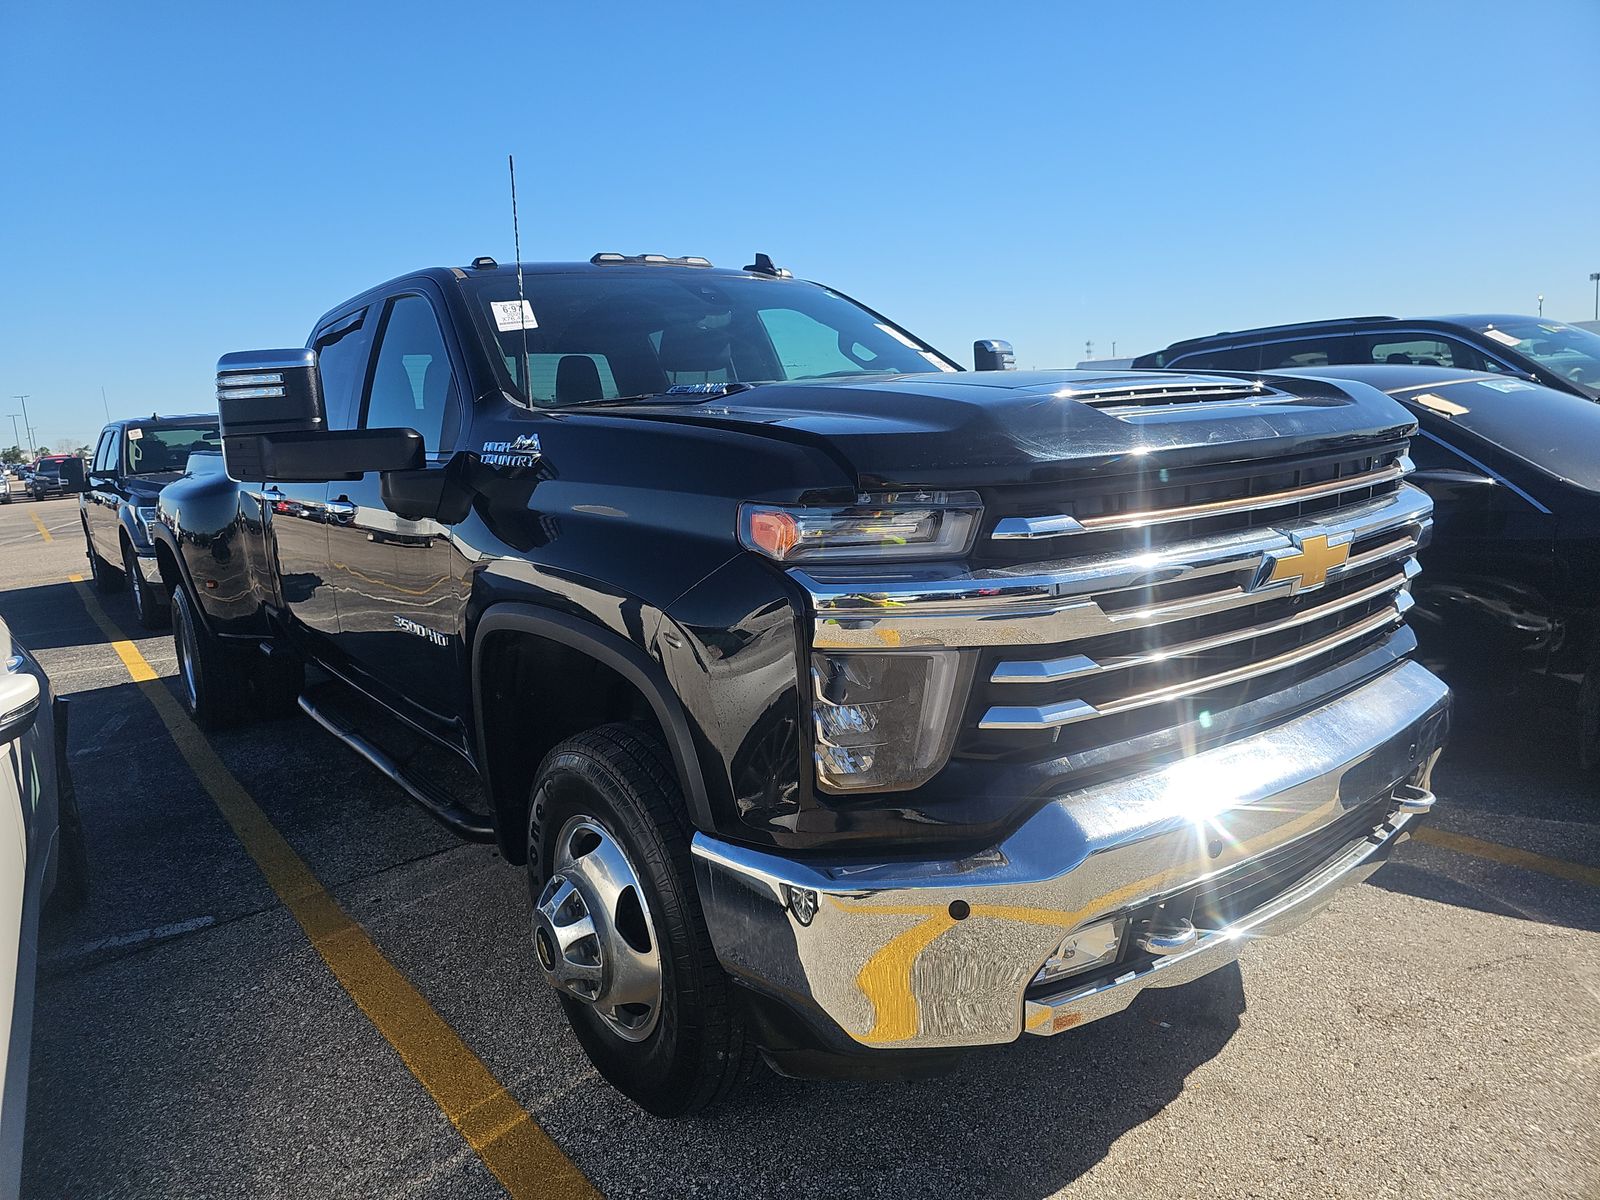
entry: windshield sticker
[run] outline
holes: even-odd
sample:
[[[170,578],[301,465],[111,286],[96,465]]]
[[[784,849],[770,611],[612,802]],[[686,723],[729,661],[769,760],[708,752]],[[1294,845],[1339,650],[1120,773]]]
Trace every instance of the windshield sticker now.
[[[919,351],[919,354],[937,369],[942,372],[952,372],[954,368],[937,355],[928,351]]]
[[[1480,380],[1483,386],[1505,393],[1526,390],[1534,390],[1535,385],[1522,380],[1512,379],[1501,379],[1499,380]]]
[[[1424,393],[1415,397],[1415,403],[1447,416],[1456,416],[1465,414],[1470,411],[1467,407],[1454,403],[1435,393]]]
[[[1568,328],[1564,325],[1542,325],[1538,327],[1548,333],[1565,333]]]
[[[493,301],[489,304],[493,312],[497,330],[503,332],[538,328],[530,301],[524,300]]]
[[[1522,339],[1516,337],[1503,331],[1492,328],[1484,331],[1484,335],[1504,345],[1514,347],[1519,344]]]
[[[128,430],[126,435],[129,440],[140,440],[144,435],[144,431],[140,428],[132,428]]]

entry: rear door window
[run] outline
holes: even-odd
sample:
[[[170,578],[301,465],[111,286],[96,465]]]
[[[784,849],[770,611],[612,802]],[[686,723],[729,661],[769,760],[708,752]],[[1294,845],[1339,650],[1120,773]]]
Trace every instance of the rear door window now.
[[[1260,370],[1303,368],[1343,364],[1361,361],[1353,356],[1352,339],[1338,336],[1319,337],[1264,344],[1261,348]]]
[[[1447,337],[1420,335],[1378,335],[1367,338],[1369,361],[1380,364],[1448,367],[1469,370],[1481,370],[1484,364],[1482,356],[1464,343]]]
[[[1259,345],[1219,350],[1203,350],[1174,359],[1168,366],[1174,368],[1198,370],[1252,371],[1258,369],[1261,352]]]

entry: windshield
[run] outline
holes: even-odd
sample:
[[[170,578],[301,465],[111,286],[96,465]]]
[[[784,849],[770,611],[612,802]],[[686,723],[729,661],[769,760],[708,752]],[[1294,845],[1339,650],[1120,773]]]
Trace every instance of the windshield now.
[[[1600,394],[1600,335],[1558,322],[1545,322],[1529,319],[1525,321],[1496,322],[1482,330],[1485,336],[1531,359],[1547,370],[1589,391]]]
[[[553,406],[655,394],[677,387],[957,370],[947,358],[839,294],[815,284],[775,279],[609,270],[590,273],[525,275],[525,307],[518,302],[516,278],[506,275],[467,280],[468,293],[515,390],[537,406]]]
[[[125,437],[125,475],[146,475],[182,471],[191,453],[208,450],[221,452],[218,426],[211,424],[199,425],[169,425],[134,427],[127,430]]]

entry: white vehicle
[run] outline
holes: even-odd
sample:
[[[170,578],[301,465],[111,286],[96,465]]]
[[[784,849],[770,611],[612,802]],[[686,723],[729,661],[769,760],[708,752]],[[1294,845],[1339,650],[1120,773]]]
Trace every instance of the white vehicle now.
[[[48,681],[37,663],[12,641],[9,629],[0,618],[0,1028],[6,1036],[0,1037],[0,1196],[16,1196],[20,1180],[40,917],[45,901],[54,893],[70,900],[80,899],[87,882],[82,837],[65,756],[65,703],[52,698]]]

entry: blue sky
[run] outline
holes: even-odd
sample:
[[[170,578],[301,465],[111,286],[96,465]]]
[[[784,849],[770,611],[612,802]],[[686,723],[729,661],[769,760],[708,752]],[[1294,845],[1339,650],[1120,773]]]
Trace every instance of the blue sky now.
[[[512,256],[504,156],[517,155],[525,259],[586,258],[596,250],[687,252],[738,267],[756,251],[869,302],[965,362],[974,337],[1009,337],[1023,366],[1074,365],[1091,339],[1098,355],[1137,353],[1215,329],[1364,312],[1534,311],[1572,320],[1590,316],[1600,255],[1600,2],[1584,0],[1523,5],[1479,2],[904,4],[82,4],[8,3],[0,35],[0,445],[23,392],[41,442],[89,441],[102,422],[101,386],[114,414],[213,408],[213,363],[226,350],[301,344],[316,315],[361,288],[417,266]]]

